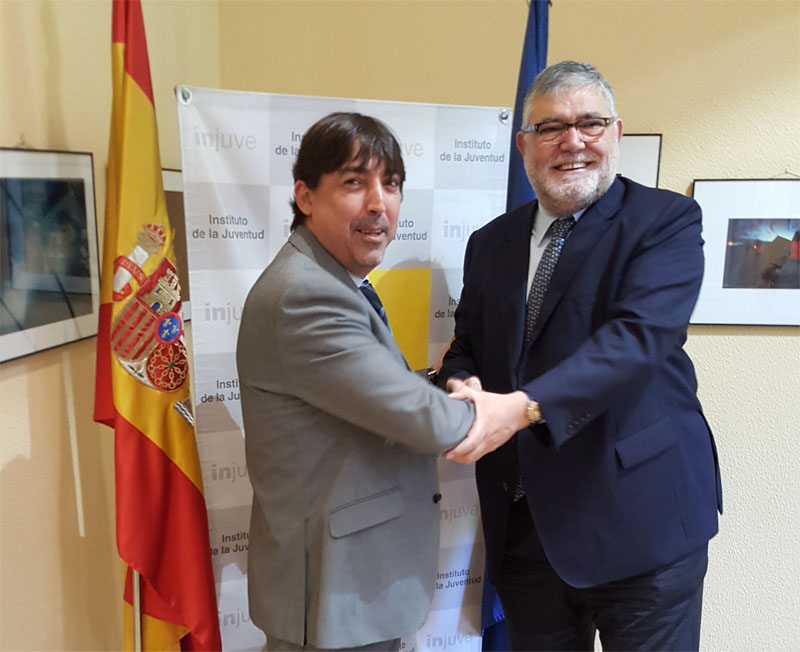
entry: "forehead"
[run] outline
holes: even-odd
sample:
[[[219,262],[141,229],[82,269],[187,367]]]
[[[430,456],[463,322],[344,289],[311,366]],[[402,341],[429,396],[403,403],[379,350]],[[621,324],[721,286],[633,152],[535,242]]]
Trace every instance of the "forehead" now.
[[[350,156],[339,169],[335,170],[332,174],[339,174],[347,172],[370,172],[375,171],[382,175],[386,168],[386,161],[376,156],[372,156],[367,159],[361,156],[359,143],[357,141],[354,145]]]
[[[534,100],[531,106],[530,114],[531,119],[527,122],[533,123],[548,119],[557,119],[570,121],[591,115],[606,116],[611,115],[607,100],[600,90],[592,86],[576,86],[574,87],[564,87],[546,94]]]

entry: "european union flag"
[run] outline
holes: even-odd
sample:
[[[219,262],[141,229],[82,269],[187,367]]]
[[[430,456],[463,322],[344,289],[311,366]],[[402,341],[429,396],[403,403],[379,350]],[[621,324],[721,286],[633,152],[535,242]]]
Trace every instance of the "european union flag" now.
[[[546,66],[548,30],[548,22],[549,0],[531,0],[520,67],[515,105],[514,107],[512,135],[510,147],[506,210],[510,210],[534,199],[535,195],[528,181],[521,156],[516,148],[515,137],[521,126],[524,98],[534,79]]]

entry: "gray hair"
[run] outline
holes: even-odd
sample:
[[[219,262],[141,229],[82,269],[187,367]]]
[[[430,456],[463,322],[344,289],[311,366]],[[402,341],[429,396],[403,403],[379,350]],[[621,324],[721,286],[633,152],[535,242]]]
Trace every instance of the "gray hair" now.
[[[565,60],[552,65],[543,70],[535,79],[524,99],[523,120],[523,126],[535,101],[547,94],[566,88],[593,87],[601,93],[606,100],[611,114],[609,117],[617,117],[613,91],[606,80],[595,67],[589,64]]]

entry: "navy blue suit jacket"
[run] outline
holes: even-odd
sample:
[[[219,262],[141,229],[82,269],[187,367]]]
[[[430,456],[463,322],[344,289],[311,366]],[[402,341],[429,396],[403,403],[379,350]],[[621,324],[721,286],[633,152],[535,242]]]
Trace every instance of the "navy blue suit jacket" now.
[[[575,587],[591,586],[647,572],[699,548],[716,533],[721,491],[715,445],[698,400],[693,365],[682,349],[703,273],[701,210],[694,200],[672,192],[648,188],[619,176],[606,193],[581,216],[564,244],[529,345],[522,348],[530,240],[536,201],[502,215],[471,235],[465,255],[463,292],[456,313],[455,339],[444,359],[442,377],[477,375],[486,390],[503,393],[521,389],[539,403],[546,423],[532,426],[477,463],[476,470],[490,578],[496,579],[502,557],[514,472],[514,446],[518,447],[521,471],[531,513],[548,560],[562,579]]]

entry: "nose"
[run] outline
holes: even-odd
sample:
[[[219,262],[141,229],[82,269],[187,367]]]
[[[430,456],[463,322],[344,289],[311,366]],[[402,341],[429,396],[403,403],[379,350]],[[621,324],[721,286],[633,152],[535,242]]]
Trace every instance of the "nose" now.
[[[572,125],[566,129],[560,144],[561,149],[568,151],[577,151],[585,148],[585,144],[576,126]]]
[[[372,214],[381,215],[385,213],[386,209],[383,185],[381,179],[371,179],[367,187],[366,206],[367,210]]]

